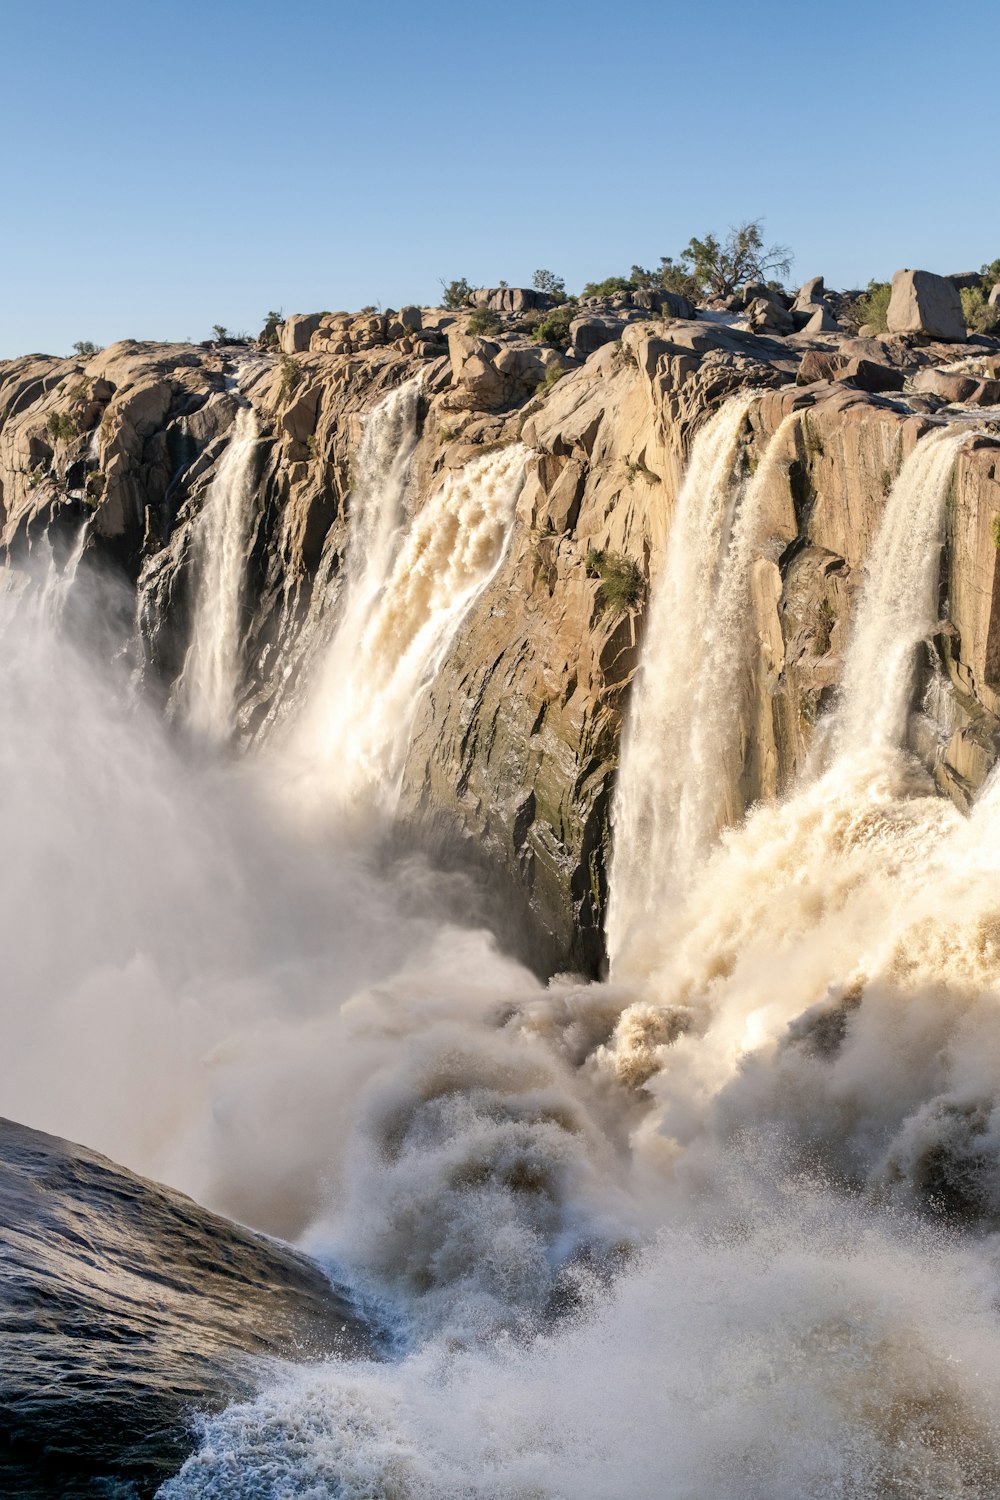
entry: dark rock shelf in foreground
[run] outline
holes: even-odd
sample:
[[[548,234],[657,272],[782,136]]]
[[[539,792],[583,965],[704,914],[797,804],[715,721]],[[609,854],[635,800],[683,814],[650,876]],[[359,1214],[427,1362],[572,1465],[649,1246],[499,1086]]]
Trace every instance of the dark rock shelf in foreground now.
[[[143,1179],[89,1150],[0,1119],[0,1494],[6,1497],[146,1496],[175,1471],[195,1444],[192,1415],[248,1393],[258,1382],[262,1360],[370,1353],[369,1335],[346,1299],[339,1295],[313,1263],[288,1248],[216,1216],[177,1192]]]

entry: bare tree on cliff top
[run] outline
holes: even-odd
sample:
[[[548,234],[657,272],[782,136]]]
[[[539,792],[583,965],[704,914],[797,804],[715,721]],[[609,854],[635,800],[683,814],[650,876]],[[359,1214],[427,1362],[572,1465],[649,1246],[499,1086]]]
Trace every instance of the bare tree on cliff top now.
[[[700,286],[712,297],[727,297],[747,282],[765,282],[772,276],[787,277],[793,260],[788,246],[777,244],[765,246],[763,238],[763,220],[745,222],[730,229],[724,241],[720,242],[714,235],[708,234],[702,239],[692,237],[679,259],[690,266],[691,273]]]

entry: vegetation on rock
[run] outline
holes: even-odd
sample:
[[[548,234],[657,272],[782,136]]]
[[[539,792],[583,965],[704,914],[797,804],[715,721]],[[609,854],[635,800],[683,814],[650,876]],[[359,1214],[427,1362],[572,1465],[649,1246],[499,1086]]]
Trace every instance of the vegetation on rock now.
[[[54,412],[49,415],[46,424],[46,428],[50,436],[57,441],[68,441],[77,435],[78,429],[74,418],[69,412]]]
[[[878,333],[887,330],[887,320],[888,308],[891,296],[891,283],[870,279],[866,293],[854,301],[845,313],[846,320],[856,329],[867,325]]]
[[[536,342],[550,344],[564,350],[568,345],[570,337],[570,325],[574,318],[578,316],[578,310],[575,302],[568,301],[548,313],[534,325],[531,335]]]
[[[478,336],[493,333],[499,330],[501,323],[499,315],[492,309],[488,307],[479,307],[472,312],[465,330],[470,334]]]
[[[710,232],[702,238],[692,237],[677,257],[663,256],[656,270],[633,264],[629,277],[613,276],[584,286],[583,296],[602,297],[644,289],[656,288],[697,299],[702,297],[727,298],[745,283],[760,282],[778,286],[773,276],[787,277],[792,258],[788,247],[778,244],[765,245],[762,219],[744,222],[731,228],[722,240]]]
[[[981,287],[962,288],[960,292],[963,314],[966,326],[970,331],[986,334],[994,334],[1000,327],[1000,307],[990,305],[987,296]]]
[[[459,310],[467,305],[472,288],[467,280],[463,277],[447,282],[442,278],[441,283],[443,290],[443,306],[450,310]]]
[[[602,613],[609,612],[617,616],[635,608],[642,599],[645,586],[641,571],[635,562],[619,553],[591,548],[586,556],[586,566],[588,574],[601,580],[597,598]]]
[[[559,302],[564,302],[567,298],[564,279],[545,269],[535,270],[532,283],[533,287]]]

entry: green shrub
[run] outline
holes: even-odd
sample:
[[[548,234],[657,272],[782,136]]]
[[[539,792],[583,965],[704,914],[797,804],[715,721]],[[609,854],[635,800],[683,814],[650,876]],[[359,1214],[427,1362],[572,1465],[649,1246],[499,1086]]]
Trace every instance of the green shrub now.
[[[570,339],[570,323],[579,315],[575,302],[566,302],[543,316],[535,325],[530,336],[537,342],[549,344],[562,349],[567,349]]]
[[[78,430],[75,418],[69,412],[54,412],[49,415],[46,425],[49,434],[55,441],[68,441],[77,435]]]
[[[986,334],[993,334],[1000,326],[1000,308],[989,305],[988,297],[981,288],[963,288],[960,293],[965,324],[970,331]]]
[[[228,329],[223,325],[212,325],[212,332],[214,341],[219,343],[228,342],[231,336]]]
[[[619,276],[612,276],[595,283],[587,283],[584,287],[581,295],[586,298],[593,297],[609,297],[617,294],[636,290],[636,283],[632,279]]]
[[[442,277],[441,282],[443,290],[443,306],[450,310],[458,310],[466,306],[472,289],[465,277],[446,282]]]
[[[280,361],[281,379],[278,395],[280,403],[284,404],[289,398],[301,378],[302,372],[296,358],[288,354],[283,354]]]
[[[469,319],[465,330],[470,334],[478,336],[493,333],[499,330],[501,323],[500,317],[493,309],[486,307],[479,307],[474,310]]]
[[[82,340],[74,343],[72,347],[74,352],[81,358],[88,358],[93,356],[100,352],[100,346],[93,342],[88,340]]]
[[[991,534],[995,547],[1000,551],[1000,516],[996,516],[992,519],[991,526]]]
[[[868,285],[867,292],[857,299],[849,308],[846,315],[850,325],[856,329],[869,324],[878,332],[887,330],[887,315],[891,292],[891,283],[872,280]]]
[[[635,608],[643,598],[645,586],[641,570],[635,562],[618,553],[591,548],[587,553],[586,566],[589,577],[598,577],[601,581],[597,596],[601,612],[611,612],[615,617]]]
[[[566,372],[560,365],[552,364],[547,368],[543,377],[536,387],[536,396],[545,396]]]

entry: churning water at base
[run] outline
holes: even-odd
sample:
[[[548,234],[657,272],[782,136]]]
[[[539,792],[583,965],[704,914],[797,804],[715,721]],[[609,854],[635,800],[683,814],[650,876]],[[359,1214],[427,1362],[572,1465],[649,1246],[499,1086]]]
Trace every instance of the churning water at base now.
[[[179,686],[186,724],[198,736],[216,744],[224,744],[232,737],[240,664],[240,642],[248,544],[255,495],[256,459],[259,434],[256,415],[249,405],[238,410],[234,428],[195,525],[194,556],[196,587],[191,642]]]
[[[967,820],[938,796],[897,741],[854,746],[782,804],[758,808],[695,863],[684,887],[653,865],[645,883],[664,888],[657,947],[623,984],[538,983],[481,933],[448,919],[461,887],[415,861],[376,873],[351,844],[302,842],[266,791],[282,767],[195,765],[82,649],[16,617],[0,667],[12,732],[0,741],[0,930],[10,991],[0,1083],[6,1113],[77,1138],[334,1261],[398,1343],[395,1360],[300,1366],[204,1425],[199,1450],[161,1492],[165,1500],[622,1500],[986,1500],[1000,1489],[1000,881],[1000,793],[989,790]],[[447,557],[410,521],[358,640],[390,684],[408,641],[437,641],[419,633],[505,545],[506,498],[491,521],[469,470],[453,482]],[[751,553],[750,487],[731,493],[740,423],[728,408],[712,432],[713,505],[734,513],[704,535],[703,571],[717,580]],[[895,593],[911,596],[924,554],[876,545],[868,591],[896,568]],[[402,652],[384,654],[387,596],[395,596]],[[872,656],[884,693],[910,668]],[[456,560],[485,527],[487,547],[470,571]],[[915,484],[921,507],[938,505],[936,488]],[[868,651],[864,612],[851,651]],[[395,568],[410,556],[414,585]]]

